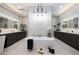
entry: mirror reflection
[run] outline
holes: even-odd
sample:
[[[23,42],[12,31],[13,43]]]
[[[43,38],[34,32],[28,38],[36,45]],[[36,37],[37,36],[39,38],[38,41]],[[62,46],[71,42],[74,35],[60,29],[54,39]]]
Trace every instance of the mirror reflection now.
[[[79,24],[79,18],[77,17],[75,17],[66,21],[63,21],[62,27],[65,28],[78,28],[79,27],[78,22]]]
[[[0,17],[0,28],[17,28],[17,21],[10,20],[2,17]]]

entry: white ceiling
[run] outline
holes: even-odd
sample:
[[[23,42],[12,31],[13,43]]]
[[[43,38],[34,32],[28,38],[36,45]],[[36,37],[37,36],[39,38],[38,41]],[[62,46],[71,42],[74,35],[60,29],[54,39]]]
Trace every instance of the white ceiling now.
[[[15,6],[17,10],[21,12],[24,16],[26,16],[28,11],[28,8],[34,6],[36,6],[40,3],[8,3],[14,6],[14,8]],[[47,6],[51,7],[52,11],[52,13],[57,14],[67,5],[70,3],[42,3],[43,6]],[[20,9],[25,9],[23,10],[18,10]]]

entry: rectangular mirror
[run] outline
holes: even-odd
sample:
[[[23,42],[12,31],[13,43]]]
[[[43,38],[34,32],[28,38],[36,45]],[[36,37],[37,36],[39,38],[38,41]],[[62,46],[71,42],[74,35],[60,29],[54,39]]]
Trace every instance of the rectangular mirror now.
[[[18,25],[16,21],[14,21],[14,28],[18,28]]]
[[[8,28],[8,20],[4,18],[0,17],[0,28]]]
[[[73,20],[73,25],[74,27],[72,28],[78,28],[78,17],[75,17]]]
[[[64,21],[62,26],[64,27],[62,28],[67,28],[67,21]]]
[[[78,28],[79,24],[79,18],[77,17],[76,17],[63,21],[62,26],[64,28]]]
[[[18,26],[17,21],[10,20],[2,17],[0,17],[0,28],[18,28],[17,26],[17,24]]]

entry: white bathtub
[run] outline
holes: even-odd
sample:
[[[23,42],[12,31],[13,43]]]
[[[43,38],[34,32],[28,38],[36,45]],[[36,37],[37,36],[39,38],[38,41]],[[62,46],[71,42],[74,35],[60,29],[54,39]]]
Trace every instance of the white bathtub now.
[[[33,49],[34,51],[41,48],[47,53],[45,54],[49,54],[48,51],[48,47],[54,48],[54,43],[55,39],[52,37],[27,37],[26,40],[27,42],[27,39],[33,39],[34,45]]]

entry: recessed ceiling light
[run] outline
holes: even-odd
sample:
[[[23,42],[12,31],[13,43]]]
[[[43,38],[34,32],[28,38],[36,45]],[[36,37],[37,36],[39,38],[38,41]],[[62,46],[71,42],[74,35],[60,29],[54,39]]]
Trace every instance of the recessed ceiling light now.
[[[61,9],[63,9],[63,6],[58,7]]]
[[[25,10],[25,9],[20,6],[18,6],[18,9],[22,11]]]
[[[18,5],[18,9],[21,9],[23,7],[19,6]]]

